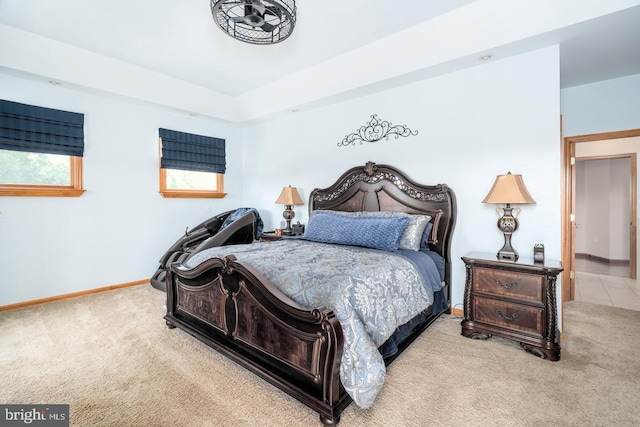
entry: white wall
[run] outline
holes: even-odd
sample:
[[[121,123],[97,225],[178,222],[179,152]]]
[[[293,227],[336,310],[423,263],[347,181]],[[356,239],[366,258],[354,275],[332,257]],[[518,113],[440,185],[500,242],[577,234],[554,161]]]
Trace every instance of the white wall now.
[[[623,159],[611,159],[611,184],[616,187],[609,192],[610,201],[609,206],[610,211],[609,214],[611,221],[609,224],[609,230],[610,250],[609,259],[616,260],[628,260],[630,256],[630,248],[628,244],[628,239],[630,235],[630,212],[628,208],[631,202],[630,195],[631,191],[630,184],[630,160],[627,158]]]
[[[563,89],[561,93],[561,106],[563,118],[563,136],[576,136],[634,129],[640,129],[640,74],[584,85]]]
[[[215,214],[243,205],[242,190],[243,186],[241,130],[236,126],[214,119],[190,116],[184,113],[93,93],[81,92],[65,86],[54,86],[42,80],[21,78],[11,75],[2,75],[0,79],[0,97],[8,100],[85,114],[85,153],[83,163],[84,193],[80,198],[0,197],[0,306],[90,289],[147,279],[152,275],[162,254],[186,229]],[[163,199],[158,192],[158,127],[223,138],[227,140],[227,172],[225,176],[225,189],[228,194],[225,199]]]
[[[587,195],[584,183],[586,182],[586,168],[584,162],[576,162],[575,177],[576,182],[574,195],[575,201],[575,209],[576,213],[582,212],[586,213],[590,212],[587,208]],[[588,221],[588,218],[583,219],[581,218],[576,224],[575,253],[587,253],[587,237],[585,221]]]
[[[307,200],[313,188],[330,186],[346,169],[372,161],[396,166],[417,182],[431,184],[446,183],[455,191],[458,203],[458,219],[453,239],[453,304],[461,308],[464,286],[464,268],[460,257],[472,251],[483,251],[494,255],[503,243],[502,233],[497,229],[495,206],[481,203],[497,175],[509,172],[520,173],[537,204],[522,206],[519,230],[514,234],[512,245],[524,256],[531,257],[534,243],[544,243],[547,258],[560,259],[560,124],[559,55],[557,46],[548,48],[419,82],[395,89],[251,126],[245,130],[245,198],[261,211],[267,229],[279,224],[283,207],[273,204],[283,186],[292,185],[300,188],[302,198]],[[344,137],[366,124],[372,114],[377,114],[378,118],[405,125],[420,132],[415,136],[345,147],[336,146]],[[296,220],[307,221],[307,206],[296,208]]]
[[[79,199],[0,198],[0,269],[0,305],[8,304],[149,278],[166,248],[177,239],[185,228],[221,211],[245,205],[259,208],[268,229],[280,224],[283,207],[273,203],[284,185],[297,185],[306,201],[312,188],[329,186],[348,168],[370,161],[395,165],[419,183],[446,183],[455,191],[458,202],[458,219],[453,241],[453,304],[461,307],[464,284],[464,268],[460,257],[471,251],[497,252],[504,240],[496,225],[495,206],[481,203],[498,173],[521,173],[537,204],[522,206],[519,229],[511,241],[522,256],[530,256],[534,243],[545,243],[547,258],[560,259],[559,57],[557,45],[526,54],[482,65],[387,91],[246,127],[243,131],[225,122],[202,118],[27,79],[4,75],[0,82],[3,99],[84,113],[86,138],[84,181],[87,192]],[[226,198],[221,200],[164,200],[158,195],[157,160],[157,127],[165,127],[227,139]],[[418,130],[419,135],[339,148],[337,143],[371,119],[370,115]],[[307,206],[296,207],[296,220],[307,221]],[[132,154],[119,158],[127,150]]]

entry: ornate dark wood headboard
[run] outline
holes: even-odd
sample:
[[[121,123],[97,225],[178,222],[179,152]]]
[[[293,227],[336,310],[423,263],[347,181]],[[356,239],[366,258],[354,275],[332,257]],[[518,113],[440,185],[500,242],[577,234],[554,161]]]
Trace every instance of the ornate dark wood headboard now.
[[[354,167],[346,172],[331,186],[323,189],[316,188],[311,193],[309,203],[309,214],[318,209],[345,211],[390,211],[432,215],[436,238],[429,244],[431,249],[446,259],[445,282],[450,286],[451,270],[451,257],[450,248],[452,235],[456,220],[456,201],[454,192],[445,184],[431,185],[424,185],[414,182],[394,167],[367,162],[365,166]]]

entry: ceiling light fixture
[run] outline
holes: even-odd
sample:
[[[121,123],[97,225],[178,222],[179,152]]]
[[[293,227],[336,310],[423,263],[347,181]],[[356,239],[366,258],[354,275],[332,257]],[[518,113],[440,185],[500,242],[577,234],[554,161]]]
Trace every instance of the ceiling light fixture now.
[[[295,0],[210,0],[210,4],[213,18],[219,28],[233,38],[247,43],[258,44],[272,44],[280,42],[289,37],[295,27],[296,15],[296,9]]]

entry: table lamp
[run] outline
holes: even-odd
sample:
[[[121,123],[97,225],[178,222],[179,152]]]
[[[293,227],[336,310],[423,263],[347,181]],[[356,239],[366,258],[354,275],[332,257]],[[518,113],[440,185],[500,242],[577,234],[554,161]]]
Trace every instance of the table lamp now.
[[[536,203],[528,191],[524,183],[521,175],[509,173],[505,175],[498,175],[491,189],[488,194],[481,203],[502,204],[506,204],[505,208],[495,207],[500,217],[497,224],[498,228],[503,232],[505,241],[504,246],[497,252],[497,258],[501,260],[511,260],[516,261],[519,255],[511,245],[511,239],[512,233],[516,231],[518,227],[518,223],[517,216],[520,211],[519,207],[512,208],[510,204],[531,204]],[[504,210],[502,216],[500,216],[500,209]],[[514,217],[513,213],[514,209],[516,213]]]
[[[281,194],[275,202],[277,204],[285,204],[285,209],[283,215],[286,221],[286,227],[283,231],[283,235],[292,235],[291,220],[295,217],[295,213],[292,209],[293,205],[303,205],[304,203],[300,197],[297,188],[289,186],[283,188]]]

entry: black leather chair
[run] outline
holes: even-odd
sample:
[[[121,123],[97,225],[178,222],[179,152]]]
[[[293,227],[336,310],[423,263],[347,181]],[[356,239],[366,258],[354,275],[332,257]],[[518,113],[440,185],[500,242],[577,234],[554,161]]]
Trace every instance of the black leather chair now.
[[[189,230],[166,251],[159,261],[159,266],[150,281],[153,287],[166,292],[166,271],[173,262],[186,262],[190,257],[203,250],[218,246],[250,243],[257,239],[262,230],[263,224],[258,211],[253,208],[240,208],[219,214],[201,223]]]

